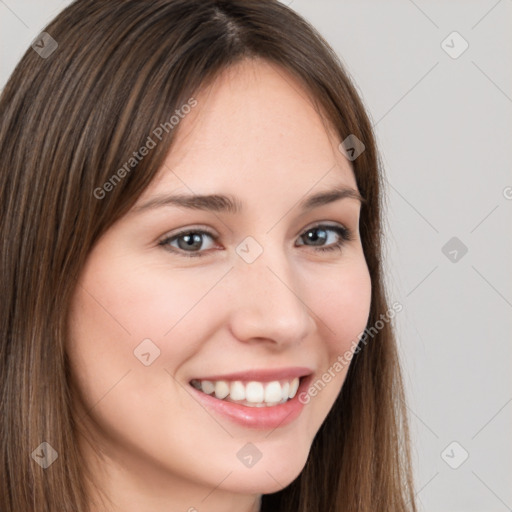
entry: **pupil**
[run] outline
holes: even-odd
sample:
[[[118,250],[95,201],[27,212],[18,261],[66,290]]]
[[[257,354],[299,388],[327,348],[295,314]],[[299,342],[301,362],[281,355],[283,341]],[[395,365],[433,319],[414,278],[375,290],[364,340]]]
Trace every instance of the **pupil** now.
[[[200,248],[202,240],[201,235],[200,235],[196,233],[191,233],[193,234],[188,234],[181,237],[178,241],[178,245],[183,245],[183,246],[179,248]],[[184,244],[181,244],[182,239],[184,242]]]
[[[324,229],[316,228],[314,229],[309,231],[307,235],[308,240],[309,240],[315,243],[319,242],[321,243],[317,245],[321,245],[322,242],[325,242],[326,238],[326,232]],[[319,231],[323,235],[319,236],[318,236]]]

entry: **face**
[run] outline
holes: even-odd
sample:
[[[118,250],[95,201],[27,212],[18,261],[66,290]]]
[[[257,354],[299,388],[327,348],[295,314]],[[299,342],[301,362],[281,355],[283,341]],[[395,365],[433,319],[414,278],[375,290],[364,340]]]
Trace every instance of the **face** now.
[[[160,172],[129,212],[109,228],[90,253],[72,301],[68,353],[77,390],[75,406],[83,412],[79,425],[87,430],[90,442],[83,445],[92,455],[92,446],[103,453],[104,460],[99,470],[108,476],[101,482],[130,481],[132,493],[152,491],[154,497],[170,492],[178,504],[192,508],[208,495],[207,502],[276,492],[294,480],[303,468],[314,437],[339,393],[349,366],[336,364],[365,328],[370,308],[371,284],[358,230],[360,207],[355,179],[350,163],[338,149],[339,141],[313,106],[306,91],[285,71],[262,61],[246,61],[224,72],[212,85],[196,94],[197,105],[180,122],[175,142]],[[329,371],[329,382],[310,394],[311,387]],[[219,195],[227,198],[184,200],[189,195]],[[325,196],[326,191],[352,189],[349,193]]]

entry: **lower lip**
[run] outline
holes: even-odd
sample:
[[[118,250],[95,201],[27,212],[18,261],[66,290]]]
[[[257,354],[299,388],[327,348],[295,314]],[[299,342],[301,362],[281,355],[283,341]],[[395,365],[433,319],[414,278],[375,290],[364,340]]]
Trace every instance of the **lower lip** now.
[[[244,427],[256,429],[274,429],[288,425],[298,418],[303,409],[304,405],[300,402],[298,398],[301,392],[307,389],[311,376],[302,379],[299,387],[294,397],[283,404],[267,407],[251,407],[215,398],[214,396],[208,395],[198,390],[191,385],[189,386],[197,397],[208,409],[213,411]]]

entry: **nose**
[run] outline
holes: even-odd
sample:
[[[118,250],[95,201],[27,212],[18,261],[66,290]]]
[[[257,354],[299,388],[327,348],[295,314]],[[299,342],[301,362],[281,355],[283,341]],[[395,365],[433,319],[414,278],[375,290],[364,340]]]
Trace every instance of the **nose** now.
[[[304,287],[300,287],[301,281],[300,276],[290,263],[282,250],[266,250],[251,264],[240,259],[236,261],[235,267],[231,272],[230,280],[231,286],[230,325],[232,333],[238,340],[246,342],[263,341],[280,348],[300,343],[315,329],[314,313],[308,306],[308,295]]]

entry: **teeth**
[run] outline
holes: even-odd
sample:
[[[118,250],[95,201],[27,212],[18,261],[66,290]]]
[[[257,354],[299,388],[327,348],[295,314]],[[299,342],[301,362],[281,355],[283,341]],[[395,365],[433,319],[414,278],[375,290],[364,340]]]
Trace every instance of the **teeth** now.
[[[281,384],[277,381],[272,381],[266,385],[265,389],[264,402],[278,402],[282,399],[281,388]]]
[[[264,388],[262,383],[258,382],[249,382],[246,387],[246,401],[253,403],[260,403],[264,401]]]
[[[293,398],[295,396],[299,386],[299,380],[300,379],[296,378],[292,380],[290,384],[289,394],[289,398]]]
[[[245,386],[239,381],[235,381],[231,383],[230,392],[230,398],[235,401],[242,401],[246,399],[246,395]]]
[[[201,387],[203,392],[207,394],[210,394],[214,392],[215,388],[215,386],[213,382],[205,380],[206,381],[201,381]]]
[[[288,382],[286,382],[282,385],[281,390],[281,400],[288,400],[289,396],[290,383]]]
[[[226,381],[217,381],[215,385],[215,394],[216,398],[220,399],[224,399],[228,396],[230,392],[230,388]]]
[[[206,380],[193,380],[191,383],[194,387],[209,395],[214,394],[215,398],[242,403],[247,406],[258,407],[272,406],[283,403],[295,397],[300,383],[299,378],[295,378],[290,380],[265,382],[252,381],[245,383],[238,381],[229,382],[222,380],[213,382]]]

